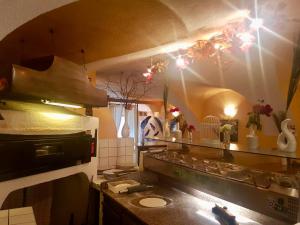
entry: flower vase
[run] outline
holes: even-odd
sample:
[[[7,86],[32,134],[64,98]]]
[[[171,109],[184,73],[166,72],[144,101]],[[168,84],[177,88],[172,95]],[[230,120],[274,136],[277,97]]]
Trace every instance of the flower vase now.
[[[252,124],[251,126],[250,124],[249,130],[249,134],[246,136],[247,140],[247,145],[249,149],[257,149],[259,145],[258,138],[258,136],[256,134],[256,129],[257,131],[256,125]]]
[[[164,125],[164,137],[167,137],[165,138],[170,137],[170,126],[168,120],[165,120]]]
[[[129,110],[127,109],[125,109],[124,125],[123,126],[121,132],[123,138],[128,138],[130,134],[130,128],[128,122],[128,114]]]

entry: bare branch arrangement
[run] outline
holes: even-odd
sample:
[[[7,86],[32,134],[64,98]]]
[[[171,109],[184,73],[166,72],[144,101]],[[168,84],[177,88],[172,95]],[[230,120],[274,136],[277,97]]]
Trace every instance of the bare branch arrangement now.
[[[110,94],[114,95],[110,97],[116,97],[114,98],[122,99],[125,103],[125,109],[131,109],[132,105],[127,101],[130,100],[137,100],[142,98],[143,97],[151,90],[152,86],[151,82],[150,82],[136,74],[132,73],[128,75],[126,75],[122,72],[118,80],[113,80],[109,79],[105,84],[105,88],[109,94]]]

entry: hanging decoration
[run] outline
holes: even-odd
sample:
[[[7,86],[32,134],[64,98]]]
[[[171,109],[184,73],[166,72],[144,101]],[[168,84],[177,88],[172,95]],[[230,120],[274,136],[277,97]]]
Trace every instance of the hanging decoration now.
[[[160,59],[152,63],[152,58],[151,60],[151,64],[152,65],[148,66],[147,71],[143,73],[143,76],[149,81],[150,81],[154,78],[152,77],[157,74],[165,71],[168,65],[168,61],[166,60]]]
[[[176,66],[180,69],[185,69],[189,65],[197,61],[202,60],[206,58],[214,58],[216,64],[220,63],[220,59],[224,53],[231,53],[238,50],[246,52],[252,47],[256,40],[255,33],[258,29],[262,27],[263,23],[262,19],[252,19],[250,23],[240,22],[230,23],[219,33],[207,40],[199,40],[195,42],[192,46],[186,49],[179,49],[177,57],[175,58],[176,62]],[[142,74],[147,80],[151,81],[154,75],[167,69],[168,64],[168,60],[160,60],[148,66],[147,71]],[[222,64],[226,66],[230,63],[230,61],[222,60]]]

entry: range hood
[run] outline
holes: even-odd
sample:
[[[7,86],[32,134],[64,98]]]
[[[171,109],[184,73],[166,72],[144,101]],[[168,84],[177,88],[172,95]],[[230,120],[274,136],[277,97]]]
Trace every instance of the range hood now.
[[[22,63],[22,66],[18,65],[11,65],[7,67],[2,67],[0,73],[0,97],[3,99],[13,99],[34,102],[54,102],[68,104],[75,104],[80,105],[83,107],[100,107],[107,106],[107,96],[106,91],[95,88],[90,82],[86,74],[84,74],[82,66],[73,63],[67,60],[54,56],[49,56],[32,60]]]

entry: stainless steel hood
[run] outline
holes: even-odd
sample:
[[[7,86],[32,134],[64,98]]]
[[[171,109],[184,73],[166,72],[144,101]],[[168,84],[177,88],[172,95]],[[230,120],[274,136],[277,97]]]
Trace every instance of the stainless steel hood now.
[[[107,96],[106,91],[95,88],[90,82],[83,70],[82,66],[61,58],[52,56],[50,56],[28,61],[22,64],[22,66],[16,65],[12,65],[5,68],[1,68],[0,75],[0,97],[3,99],[14,99],[37,102],[46,101],[76,104],[86,107],[100,107],[107,106]]]

